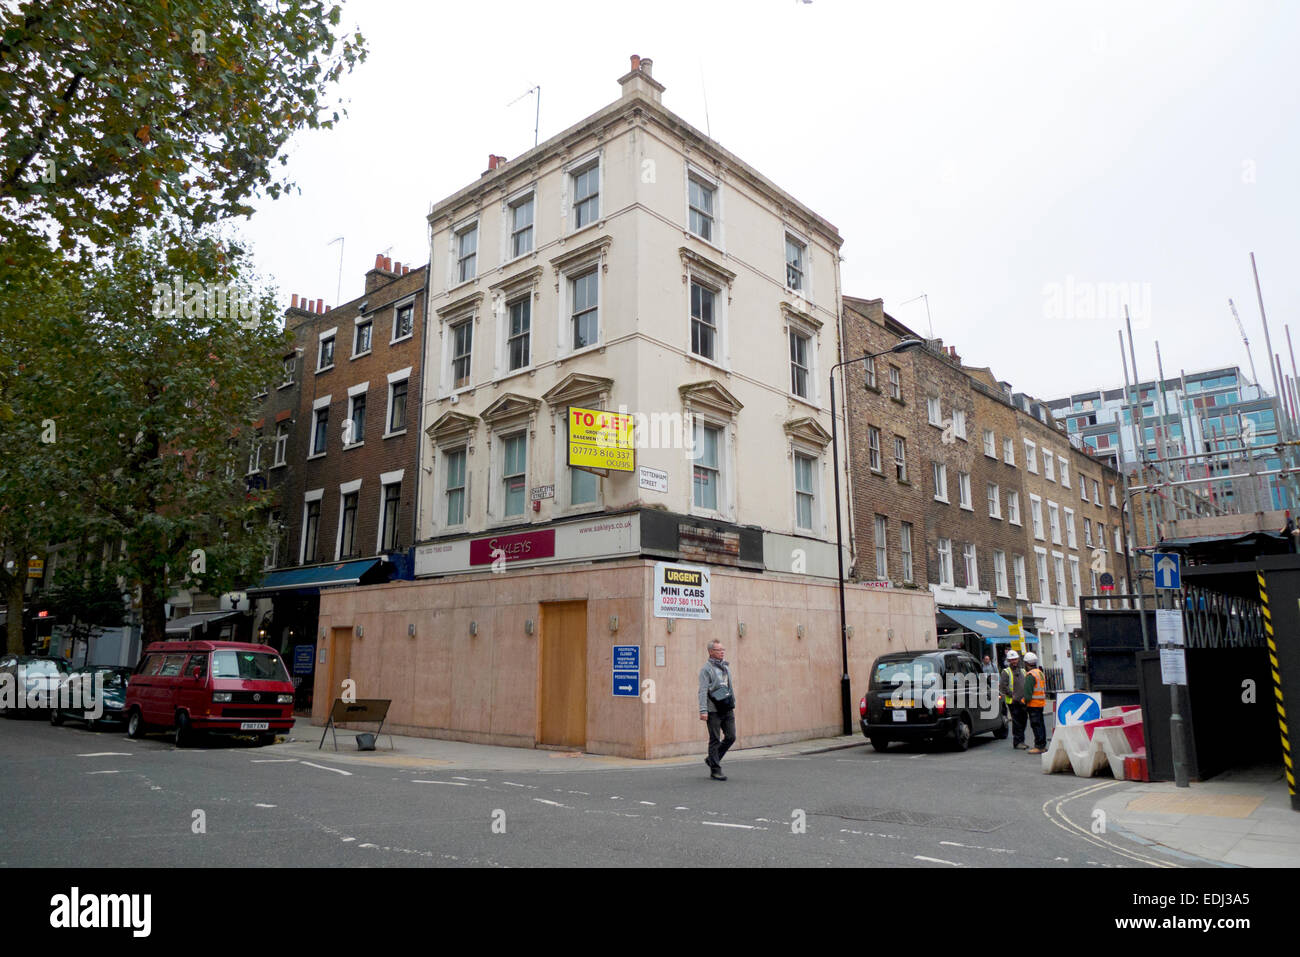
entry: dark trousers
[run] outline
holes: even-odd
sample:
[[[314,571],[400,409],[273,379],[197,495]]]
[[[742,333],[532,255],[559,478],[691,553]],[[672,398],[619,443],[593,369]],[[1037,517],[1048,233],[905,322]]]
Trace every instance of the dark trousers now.
[[[712,767],[717,768],[726,753],[736,741],[734,709],[723,714],[712,712],[708,713],[707,722],[709,734],[709,760]]]
[[[1029,724],[1033,732],[1035,748],[1045,749],[1047,743],[1044,713],[1045,708],[1039,707],[1027,707]]]
[[[1013,702],[1009,705],[1012,727],[1013,747],[1024,743],[1028,708],[1021,702]]]

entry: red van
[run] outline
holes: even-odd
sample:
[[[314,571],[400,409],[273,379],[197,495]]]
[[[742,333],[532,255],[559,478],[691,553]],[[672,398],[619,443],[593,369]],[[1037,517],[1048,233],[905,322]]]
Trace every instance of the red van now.
[[[294,688],[279,654],[269,646],[247,642],[206,641],[168,641],[152,643],[128,683],[125,704],[128,737],[139,738],[151,731],[172,731],[178,748],[190,745],[200,732],[255,736],[261,745],[273,743],[277,734],[293,727]]]

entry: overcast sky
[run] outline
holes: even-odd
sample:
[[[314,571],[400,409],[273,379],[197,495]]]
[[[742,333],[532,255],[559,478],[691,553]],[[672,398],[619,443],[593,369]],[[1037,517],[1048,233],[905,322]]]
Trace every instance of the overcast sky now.
[[[1126,301],[1135,319],[1139,372],[1155,375],[1154,340],[1160,340],[1166,374],[1248,362],[1226,300],[1235,299],[1263,380],[1269,382],[1248,253],[1256,252],[1275,348],[1290,372],[1283,323],[1300,335],[1300,2],[867,2],[851,0],[712,2],[413,2],[350,0],[343,13],[369,40],[369,59],[339,87],[351,115],[332,131],[300,134],[289,143],[289,170],[302,194],[264,203],[243,230],[286,301],[293,292],[337,303],[340,234],[345,237],[341,301],[357,296],[378,251],[415,266],[428,260],[425,219],[430,204],[477,179],[492,152],[513,157],[533,146],[534,98],[507,105],[536,84],[542,86],[540,136],[543,141],[616,99],[630,53],[652,57],[664,104],[837,226],[843,238],[843,291],[885,301],[886,310],[925,335],[926,294],[935,335],[956,346],[966,364],[989,366],[1018,389],[1045,398],[1122,382],[1117,333]]]

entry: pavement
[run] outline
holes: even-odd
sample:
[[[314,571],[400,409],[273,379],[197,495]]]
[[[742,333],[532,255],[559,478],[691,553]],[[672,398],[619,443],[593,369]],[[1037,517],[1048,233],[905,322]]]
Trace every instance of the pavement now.
[[[334,751],[334,735],[298,716],[294,728],[276,749],[310,760],[310,755],[366,765],[421,768],[442,767],[451,769],[509,771],[583,771],[702,765],[704,753],[703,740],[699,753],[655,759],[638,759],[568,750],[517,748],[384,733],[376,743],[376,751],[364,752],[357,750],[357,730],[337,730],[338,752]],[[813,739],[765,747],[734,749],[725,756],[728,762],[811,754],[865,745],[865,740],[860,734]],[[324,745],[318,750],[324,732]]]
[[[1107,792],[1094,806],[1106,813],[1107,829],[1141,843],[1171,850],[1225,866],[1252,867],[1300,867],[1300,812],[1292,809],[1281,765],[1229,771],[1203,782],[1193,782],[1186,788],[1178,788],[1171,782],[1132,783],[1121,792]]]
[[[1292,810],[1281,765],[1228,772],[1181,790],[1172,783],[1114,782],[1106,775],[1091,780],[1112,785],[1098,789],[1092,811],[1105,811],[1106,831],[1186,859],[1191,866],[1260,867],[1300,867],[1300,812]],[[383,734],[374,752],[357,751],[356,731],[338,731],[338,752],[327,734],[323,748],[318,750],[323,730],[300,717],[294,729],[275,750],[308,761],[328,757],[331,762],[377,767],[432,768],[485,771],[548,772],[605,771],[702,764],[702,753],[647,760],[592,754],[576,751],[504,747],[430,738]],[[727,754],[727,765],[766,758],[790,757],[866,746],[860,734],[806,740],[768,747],[736,749]]]

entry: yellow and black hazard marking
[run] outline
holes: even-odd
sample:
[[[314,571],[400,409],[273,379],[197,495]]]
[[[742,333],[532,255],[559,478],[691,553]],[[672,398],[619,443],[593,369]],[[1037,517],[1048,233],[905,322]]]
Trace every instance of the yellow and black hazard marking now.
[[[1288,784],[1289,794],[1294,799],[1296,792],[1296,779],[1289,740],[1289,736],[1276,643],[1270,610],[1266,583],[1264,573],[1257,570],[1257,578],[1262,610],[1277,712],[1283,753],[1284,769]]]

